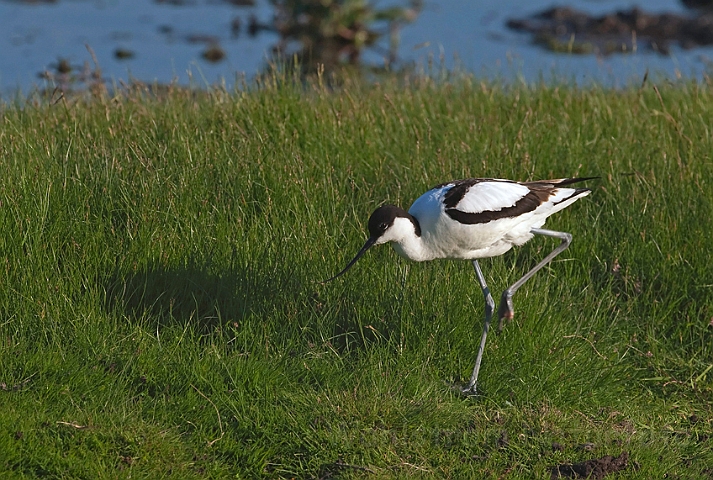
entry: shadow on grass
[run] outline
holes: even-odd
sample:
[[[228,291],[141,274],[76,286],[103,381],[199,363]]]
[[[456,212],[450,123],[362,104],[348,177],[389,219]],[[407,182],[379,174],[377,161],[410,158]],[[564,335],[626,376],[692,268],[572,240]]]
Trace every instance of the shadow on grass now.
[[[284,284],[288,274],[276,275],[253,270],[239,271],[229,269],[213,274],[209,265],[192,264],[182,267],[171,267],[153,266],[133,272],[113,274],[106,283],[106,308],[110,311],[117,311],[133,319],[145,318],[152,319],[158,327],[174,323],[191,323],[202,334],[209,333],[222,325],[234,323],[253,313],[260,313],[275,303],[276,292],[289,295],[290,286]]]
[[[105,310],[135,322],[146,322],[150,330],[176,325],[188,325],[200,335],[208,335],[226,327],[230,330],[248,332],[262,338],[258,331],[275,336],[273,340],[289,338],[298,333],[310,350],[326,344],[332,350],[342,354],[386,341],[397,342],[399,338],[402,305],[389,303],[369,309],[369,318],[360,317],[354,296],[336,297],[318,284],[305,279],[280,263],[267,267],[257,262],[244,268],[232,266],[219,267],[214,264],[195,261],[182,266],[170,267],[152,265],[132,271],[115,272],[105,282]]]

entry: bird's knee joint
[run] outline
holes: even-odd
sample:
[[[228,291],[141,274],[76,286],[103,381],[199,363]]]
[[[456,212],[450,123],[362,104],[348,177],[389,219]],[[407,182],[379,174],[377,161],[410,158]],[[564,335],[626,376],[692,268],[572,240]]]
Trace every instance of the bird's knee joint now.
[[[486,312],[487,314],[491,314],[494,312],[495,308],[495,303],[491,295],[485,298],[486,308]]]

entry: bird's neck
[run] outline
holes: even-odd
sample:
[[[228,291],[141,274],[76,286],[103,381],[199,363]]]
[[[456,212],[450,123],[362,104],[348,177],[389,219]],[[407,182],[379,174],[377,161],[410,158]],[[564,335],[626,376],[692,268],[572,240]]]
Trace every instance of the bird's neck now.
[[[420,226],[417,219],[410,215],[407,217],[400,217],[395,220],[395,225],[391,228],[398,234],[391,240],[393,247],[397,253],[403,257],[413,261],[423,261],[432,259],[427,254],[421,234]]]

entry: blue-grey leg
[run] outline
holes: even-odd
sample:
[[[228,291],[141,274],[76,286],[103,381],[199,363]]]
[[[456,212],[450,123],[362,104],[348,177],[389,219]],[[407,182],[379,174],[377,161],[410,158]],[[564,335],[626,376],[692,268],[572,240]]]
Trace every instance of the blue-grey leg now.
[[[498,328],[498,332],[502,330],[503,324],[503,319],[511,320],[514,315],[512,300],[513,294],[529,279],[538,271],[551,261],[555,257],[570,245],[572,238],[571,234],[565,232],[561,232],[544,229],[532,228],[532,233],[561,239],[561,243],[546,257],[515,283],[504,291],[502,295],[498,310],[499,321]]]
[[[472,260],[476,275],[484,296],[486,305],[485,310],[485,321],[482,335],[474,369],[468,386],[462,390],[464,393],[476,395],[477,382],[484,349],[491,320],[495,304],[477,260]]]

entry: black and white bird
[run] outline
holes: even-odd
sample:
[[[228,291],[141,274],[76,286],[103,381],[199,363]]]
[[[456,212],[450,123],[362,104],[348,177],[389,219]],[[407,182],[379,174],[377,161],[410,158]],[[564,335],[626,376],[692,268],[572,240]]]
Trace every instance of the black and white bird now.
[[[536,234],[560,239],[561,243],[538,264],[503,292],[498,312],[501,329],[503,319],[513,319],[512,296],[522,284],[569,246],[572,234],[541,228],[548,217],[570,205],[591,192],[589,188],[569,188],[570,185],[596,177],[521,182],[502,179],[473,178],[454,181],[436,186],[419,197],[411,206],[408,212],[397,206],[385,205],[376,209],[369,218],[368,225],[370,236],[362,248],[341,272],[325,281],[330,281],[346,273],[370,247],[390,242],[401,256],[413,261],[427,261],[437,259],[456,259],[471,260],[486,302],[484,327],[474,369],[469,384],[462,390],[466,393],[476,393],[479,370],[487,335],[495,305],[477,259],[502,255],[515,246],[523,245]]]

